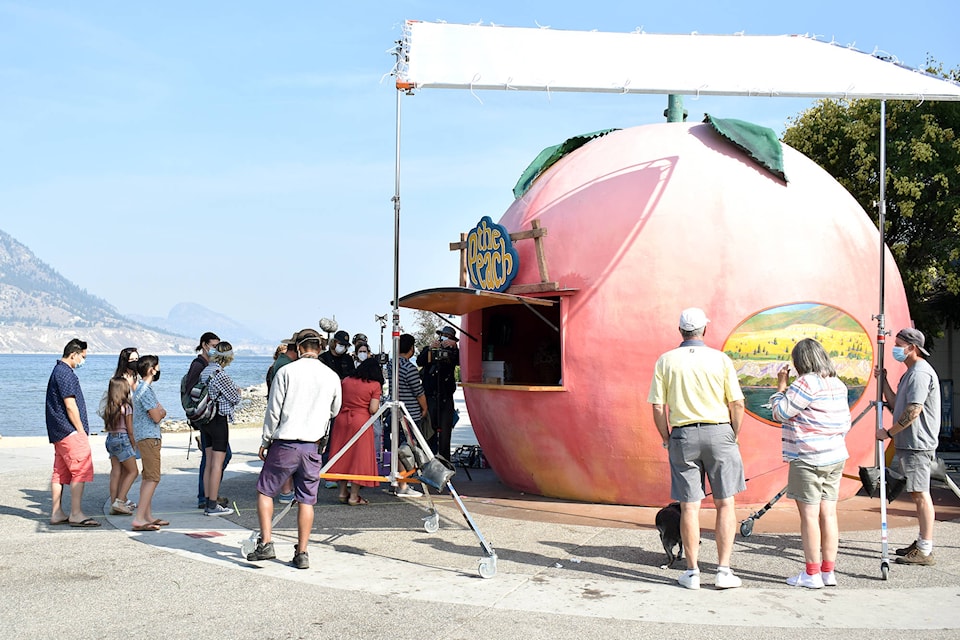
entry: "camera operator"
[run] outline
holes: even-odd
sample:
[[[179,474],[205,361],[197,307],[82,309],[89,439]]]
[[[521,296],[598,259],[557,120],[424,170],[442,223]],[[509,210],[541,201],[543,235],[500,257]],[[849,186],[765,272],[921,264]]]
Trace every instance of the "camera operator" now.
[[[454,394],[456,390],[455,370],[459,363],[458,339],[454,327],[446,326],[437,332],[439,339],[434,340],[421,351],[417,359],[417,365],[421,367],[421,376],[427,401],[430,418],[436,432],[429,443],[435,454],[450,460],[450,447],[454,416]]]

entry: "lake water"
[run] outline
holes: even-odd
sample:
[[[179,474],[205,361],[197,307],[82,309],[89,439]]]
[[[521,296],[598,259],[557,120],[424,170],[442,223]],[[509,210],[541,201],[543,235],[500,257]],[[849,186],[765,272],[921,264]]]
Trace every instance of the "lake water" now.
[[[58,357],[54,355],[34,355],[0,354],[0,436],[45,436],[45,397],[47,382]],[[116,367],[118,355],[90,355],[82,368],[76,370],[86,402],[91,433],[100,432],[103,426],[102,420],[95,414],[100,400]],[[185,418],[180,404],[179,393],[180,381],[195,356],[160,356],[161,379],[153,384],[158,399],[168,413],[168,419],[181,420]],[[266,369],[273,363],[270,356],[237,357],[225,370],[240,388],[264,383]]]
[[[765,406],[769,401],[769,397],[776,391],[775,387],[746,387],[741,387],[745,397],[746,409],[750,412],[769,421],[773,421],[771,409]],[[850,386],[848,389],[848,404],[852,406],[861,396],[865,390],[865,387],[857,386]]]

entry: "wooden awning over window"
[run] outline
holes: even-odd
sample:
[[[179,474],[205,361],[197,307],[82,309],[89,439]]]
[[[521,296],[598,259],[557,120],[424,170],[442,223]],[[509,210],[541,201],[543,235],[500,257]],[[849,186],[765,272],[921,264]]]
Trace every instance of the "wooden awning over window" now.
[[[557,303],[553,300],[459,287],[445,287],[422,290],[400,297],[399,303],[400,307],[430,311],[436,313],[460,316],[489,307],[512,304],[522,304],[528,306],[552,306]]]

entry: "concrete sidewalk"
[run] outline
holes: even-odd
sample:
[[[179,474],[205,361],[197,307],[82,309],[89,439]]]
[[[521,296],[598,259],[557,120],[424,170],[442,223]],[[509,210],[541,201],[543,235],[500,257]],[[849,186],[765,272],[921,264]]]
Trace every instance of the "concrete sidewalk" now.
[[[54,565],[50,577],[59,588],[40,580],[41,602],[75,588],[77,570],[100,576],[83,592],[88,603],[124,602],[149,596],[151,615],[193,631],[212,623],[195,612],[241,609],[229,635],[239,637],[392,637],[394,631],[439,637],[482,637],[499,628],[534,638],[569,637],[561,629],[596,635],[617,628],[633,637],[743,636],[751,628],[777,629],[780,636],[809,638],[812,630],[844,630],[844,637],[873,637],[885,629],[893,636],[956,637],[960,612],[953,604],[960,595],[960,525],[955,519],[936,523],[936,567],[892,567],[889,581],[880,581],[878,530],[843,528],[838,569],[840,587],[817,591],[789,588],[783,580],[803,566],[798,534],[774,532],[796,518],[792,504],[782,504],[758,521],[753,536],[737,538],[733,566],[744,581],[744,588],[718,592],[711,587],[716,558],[711,532],[705,532],[701,555],[704,589],[688,592],[675,584],[678,571],[659,568],[665,557],[651,523],[656,509],[574,504],[518,494],[500,485],[490,470],[470,470],[472,481],[460,470],[454,482],[479,529],[498,554],[495,577],[480,579],[477,568],[485,554],[449,495],[434,498],[441,530],[427,534],[422,519],[431,513],[427,498],[400,499],[379,489],[364,489],[369,506],[341,506],[334,490],[322,490],[310,550],[311,569],[302,571],[289,567],[295,535],[295,506],[274,531],[278,560],[251,564],[241,557],[240,546],[256,527],[254,486],[261,462],[255,457],[260,432],[238,428],[231,433],[234,456],[222,488],[235,504],[238,513],[225,518],[206,517],[196,508],[197,452],[186,458],[187,434],[164,436],[164,475],[154,500],[154,514],[172,522],[160,532],[130,532],[130,517],[109,516],[98,531],[48,526],[50,444],[2,442],[0,522],[14,549],[33,558],[25,563],[19,553],[4,554],[0,625],[19,629],[15,637],[49,637],[48,616],[25,618],[42,624],[26,629],[10,603],[24,600],[19,586],[34,579],[32,568]],[[290,597],[318,603],[350,601],[350,607],[337,606],[317,633],[275,619],[283,609],[300,610]],[[911,504],[899,499],[891,505],[891,547],[906,545],[915,536]],[[107,462],[97,441],[97,477],[85,496],[85,508],[105,503]],[[88,626],[98,630],[89,637],[127,636],[131,619],[113,627],[98,603]],[[864,510],[878,525],[877,502],[861,499],[861,510],[841,515],[841,522],[856,523]],[[940,515],[960,516],[960,502],[938,491]],[[255,634],[247,616],[257,612],[269,622]],[[116,571],[133,581],[112,586],[108,576]],[[449,619],[472,619],[448,632]],[[273,633],[278,623],[289,635]],[[156,577],[144,583],[143,571]]]

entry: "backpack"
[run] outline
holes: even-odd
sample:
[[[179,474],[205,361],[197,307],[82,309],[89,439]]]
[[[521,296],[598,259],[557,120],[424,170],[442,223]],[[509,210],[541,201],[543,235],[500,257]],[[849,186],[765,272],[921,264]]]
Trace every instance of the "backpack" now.
[[[193,387],[186,389],[187,377],[185,374],[181,380],[180,392],[181,396],[181,403],[187,419],[193,428],[208,424],[217,414],[217,403],[209,394],[208,386],[210,379],[204,382],[199,380]]]

